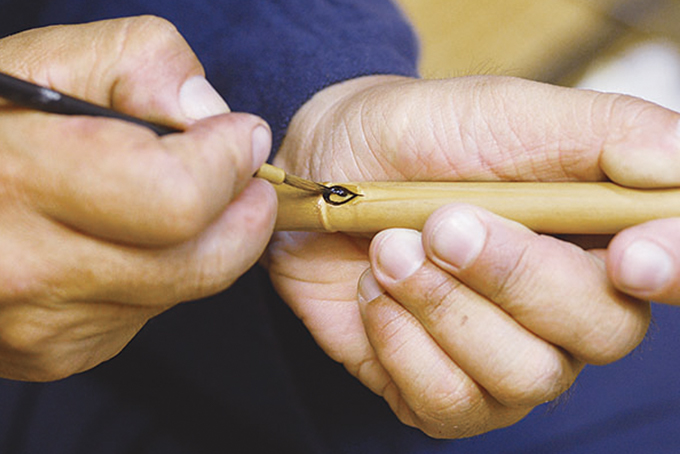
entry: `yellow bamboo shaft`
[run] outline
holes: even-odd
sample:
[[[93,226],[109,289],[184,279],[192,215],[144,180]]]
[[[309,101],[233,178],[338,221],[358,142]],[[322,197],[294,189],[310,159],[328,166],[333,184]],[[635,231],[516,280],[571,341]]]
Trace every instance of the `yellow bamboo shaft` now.
[[[342,183],[342,186],[362,195],[343,205],[334,206],[325,202],[322,197],[284,186],[278,186],[279,206],[276,230],[364,233],[374,233],[387,228],[401,227],[421,230],[428,216],[444,205],[458,202],[476,205],[523,224],[538,232],[557,234],[611,234],[633,225],[660,218],[680,217],[680,189],[640,190],[626,188],[610,183],[577,183],[471,182],[449,183],[376,182]]]
[[[257,177],[262,178],[270,182],[270,183],[279,185],[284,183],[287,175],[285,171],[277,167],[264,163],[253,176]]]

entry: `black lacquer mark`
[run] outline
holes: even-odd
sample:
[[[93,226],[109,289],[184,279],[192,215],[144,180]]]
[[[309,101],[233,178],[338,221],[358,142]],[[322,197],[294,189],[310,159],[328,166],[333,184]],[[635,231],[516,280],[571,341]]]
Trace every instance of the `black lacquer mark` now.
[[[362,195],[354,192],[344,187],[345,186],[335,185],[337,186],[328,187],[326,191],[324,191],[323,196],[324,200],[330,205],[339,206],[343,205],[349,202],[357,197],[361,197]]]

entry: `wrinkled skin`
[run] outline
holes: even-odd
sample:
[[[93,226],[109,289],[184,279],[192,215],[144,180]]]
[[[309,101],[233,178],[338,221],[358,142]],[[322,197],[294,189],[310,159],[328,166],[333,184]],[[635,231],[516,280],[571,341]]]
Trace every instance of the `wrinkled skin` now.
[[[159,138],[148,129],[109,119],[52,115],[0,104],[0,335],[0,377],[38,381],[55,380],[93,367],[118,353],[150,318],[182,301],[209,295],[227,287],[256,261],[270,240],[277,202],[270,184],[250,178],[268,154],[271,140],[268,127],[261,119],[248,115],[228,113],[228,106],[205,81],[202,67],[187,44],[170,23],[152,16],[32,30],[1,40],[0,69],[14,75],[149,120],[170,124],[187,131]]]
[[[677,220],[660,221],[621,232],[608,249],[586,249],[554,237],[538,235],[517,224],[471,206],[451,205],[433,214],[422,231],[388,230],[371,239],[341,234],[275,233],[266,261],[275,287],[312,333],[319,345],[368,387],[383,397],[402,421],[436,437],[454,438],[469,436],[512,424],[523,417],[535,406],[555,398],[569,388],[586,363],[606,364],[625,356],[643,339],[651,316],[647,297],[677,293],[678,272],[660,293],[631,291],[618,279],[623,243],[644,233],[671,251],[680,251]],[[321,181],[405,180],[440,181],[598,181],[610,179],[621,184],[639,187],[673,186],[680,183],[678,114],[635,98],[551,86],[512,78],[472,77],[438,81],[422,81],[390,76],[371,76],[330,87],[309,101],[295,117],[275,163],[295,174]],[[639,261],[627,266],[646,267]]]

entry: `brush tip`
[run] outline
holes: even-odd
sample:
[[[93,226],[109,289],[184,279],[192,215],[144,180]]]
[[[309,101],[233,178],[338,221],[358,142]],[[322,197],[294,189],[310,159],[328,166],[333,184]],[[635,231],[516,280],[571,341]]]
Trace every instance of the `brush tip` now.
[[[287,174],[284,182],[290,186],[303,190],[320,194],[323,194],[327,192],[328,188],[321,184],[292,175]]]

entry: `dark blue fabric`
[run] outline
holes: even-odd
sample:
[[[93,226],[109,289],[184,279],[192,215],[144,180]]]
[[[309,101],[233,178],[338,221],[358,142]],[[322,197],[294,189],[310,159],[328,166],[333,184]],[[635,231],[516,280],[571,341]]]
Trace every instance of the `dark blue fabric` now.
[[[205,65],[208,78],[225,97],[233,110],[256,113],[264,117],[272,127],[278,145],[292,115],[313,94],[330,84],[362,75],[381,73],[415,75],[417,47],[410,29],[389,0],[74,0],[0,0],[0,36],[38,25],[84,22],[132,15],[153,14],[166,18],[175,24]]]
[[[342,453],[461,453],[466,454],[575,453],[680,453],[680,357],[679,310],[661,306],[655,307],[656,325],[643,347],[623,361],[607,367],[588,367],[570,393],[557,404],[544,405],[513,427],[468,440],[438,442],[400,424],[385,405],[327,357],[314,344],[306,330],[276,296],[262,270],[255,268],[228,291],[203,301],[184,304],[153,320],[118,357],[84,374],[55,383],[31,384],[0,380],[0,454],[67,454]],[[380,73],[415,74],[415,43],[405,22],[387,0],[108,0],[31,1],[0,0],[0,35],[51,23],[77,22],[144,13],[157,14],[175,22],[205,64],[210,80],[226,97],[233,108],[262,114],[273,126],[279,140],[291,115],[308,97],[326,85],[363,74]]]

